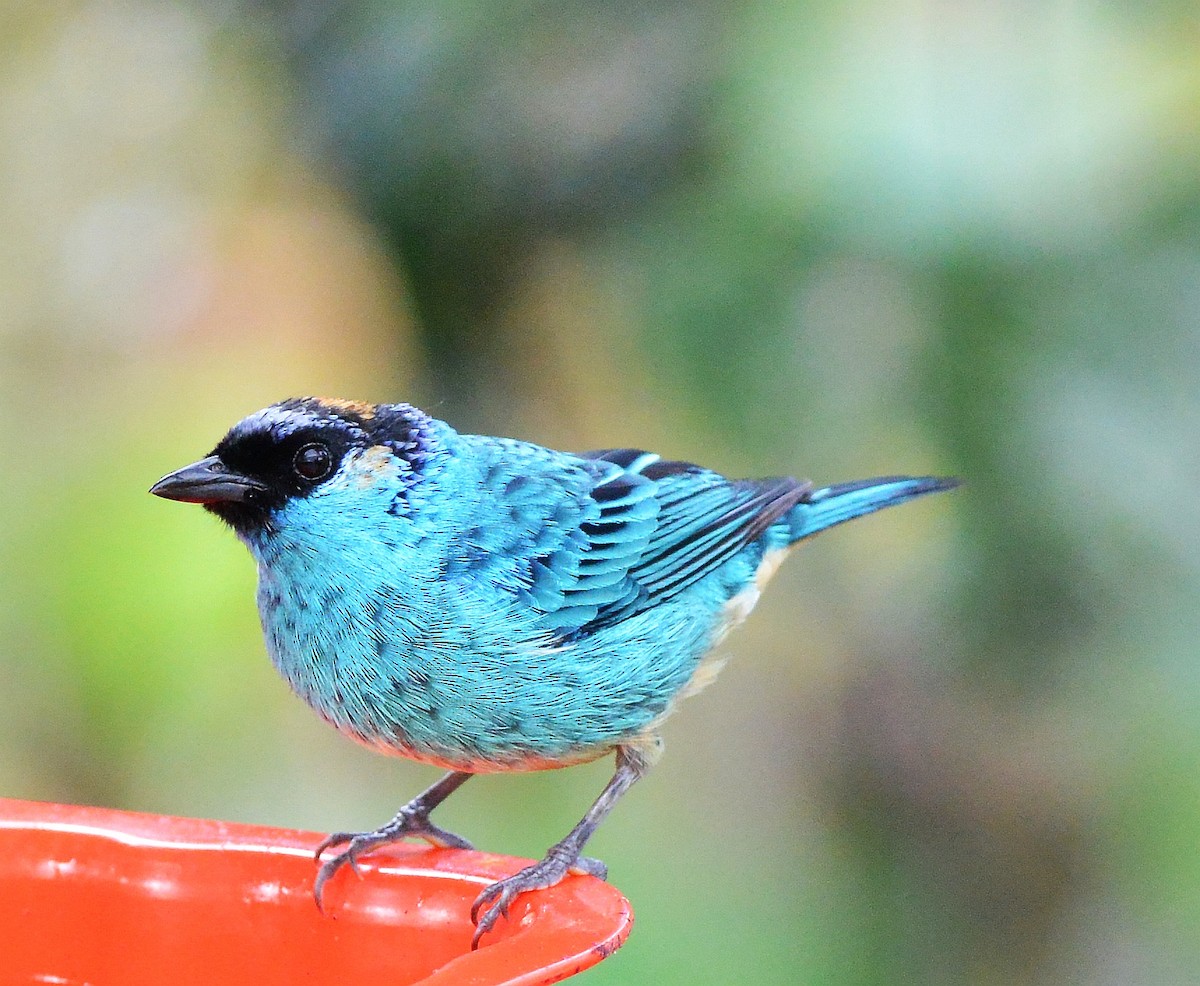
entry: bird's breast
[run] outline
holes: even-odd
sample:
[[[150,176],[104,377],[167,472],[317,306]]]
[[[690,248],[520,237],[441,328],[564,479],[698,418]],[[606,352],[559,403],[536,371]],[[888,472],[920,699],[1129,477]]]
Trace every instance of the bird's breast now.
[[[267,649],[278,671],[297,695],[340,732],[373,749],[449,768],[474,771],[540,769],[593,759],[612,747],[608,728],[594,717],[571,714],[571,703],[581,703],[584,687],[563,651],[516,638],[508,631],[522,622],[495,600],[490,608],[469,607],[434,590],[410,596],[392,585],[368,591],[349,582],[313,585],[267,573],[260,575],[259,606]]]
[[[670,712],[679,696],[695,690],[717,665],[700,663],[724,628],[746,614],[747,600],[730,603],[722,591],[708,585],[569,642],[546,640],[526,602],[477,581],[467,584],[441,579],[418,585],[398,579],[320,578],[309,569],[260,569],[259,604],[267,646],[274,664],[293,690],[323,718],[346,735],[377,750],[451,768],[474,771],[539,769],[590,760],[652,727]]]

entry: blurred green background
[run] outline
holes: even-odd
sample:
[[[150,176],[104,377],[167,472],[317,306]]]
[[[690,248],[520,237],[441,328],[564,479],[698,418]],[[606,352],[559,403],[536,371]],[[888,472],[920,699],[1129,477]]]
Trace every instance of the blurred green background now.
[[[1150,984],[1200,982],[1200,506],[1200,12],[1193,4],[907,0],[628,3],[335,0],[7,3],[0,14],[0,794],[326,829],[375,827],[436,774],[373,755],[336,736],[288,694],[262,653],[249,555],[213,518],[145,495],[155,478],[207,451],[234,419],[290,393],[410,400],[459,426],[571,448],[637,444],[739,475],[794,474],[826,482],[899,471],[961,474],[965,489],[843,528],[807,546],[778,576],[751,622],[723,645],[734,658],[719,682],[666,726],[667,755],[592,843],[639,916],[630,944],[583,983]],[[537,856],[578,818],[611,770],[608,762],[551,774],[480,779],[447,803],[438,820],[492,850]]]

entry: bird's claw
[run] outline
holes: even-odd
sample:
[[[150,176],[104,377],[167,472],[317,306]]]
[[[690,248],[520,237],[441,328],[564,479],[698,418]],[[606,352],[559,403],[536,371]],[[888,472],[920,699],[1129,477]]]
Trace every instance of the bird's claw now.
[[[471,949],[476,950],[483,935],[490,932],[500,917],[509,918],[509,905],[520,893],[537,888],[533,886],[518,888],[505,885],[517,878],[513,877],[505,881],[501,881],[486,888],[475,901],[471,909],[471,920],[476,925],[471,944]],[[516,875],[521,876],[525,871]]]
[[[359,835],[364,833],[337,832],[331,834],[321,842],[314,852],[314,860],[319,862],[322,855],[327,849],[353,841]]]
[[[315,852],[317,862],[325,850],[333,846],[349,843],[349,847],[343,852],[325,861],[321,865],[314,883],[313,893],[318,909],[324,914],[323,897],[323,889],[326,884],[341,867],[348,865],[355,874],[361,878],[362,874],[358,864],[358,856],[392,840],[375,838],[380,833],[335,833],[322,842]]]
[[[588,875],[603,880],[607,880],[608,869],[606,864],[597,858],[580,856],[569,869],[570,873],[577,875]]]
[[[480,894],[471,907],[470,916],[476,927],[471,942],[472,951],[477,949],[483,936],[494,928],[500,917],[508,919],[510,906],[517,897],[529,891],[544,889],[557,885],[570,873],[596,876],[602,879],[607,875],[607,867],[600,861],[589,857],[577,856],[571,859],[552,852],[547,857],[509,877],[488,886]]]
[[[421,838],[438,847],[472,849],[472,844],[467,840],[432,824],[424,813],[402,811],[391,822],[377,830],[359,833],[339,832],[330,835],[319,844],[313,858],[319,863],[325,850],[347,844],[346,850],[322,862],[314,883],[313,893],[318,908],[323,914],[323,888],[338,870],[347,864],[361,878],[358,860],[362,855],[382,846],[411,837]]]

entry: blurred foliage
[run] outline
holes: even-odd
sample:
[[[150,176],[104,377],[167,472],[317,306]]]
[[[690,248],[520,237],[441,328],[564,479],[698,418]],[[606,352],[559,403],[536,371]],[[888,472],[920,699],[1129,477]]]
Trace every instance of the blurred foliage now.
[[[457,425],[574,448],[637,443],[737,474],[795,473],[826,481],[899,471],[956,473],[964,490],[828,534],[784,569],[749,624],[725,645],[739,659],[667,728],[668,756],[594,840],[639,917],[628,948],[583,978],[593,983],[1178,983],[1200,968],[1200,664],[1200,507],[1194,493],[1200,425],[1200,18],[1189,4],[787,2],[774,4],[313,0],[174,4],[124,0],[0,6],[0,435],[0,793],[328,829],[375,826],[430,778],[427,769],[370,755],[332,734],[285,692],[261,654],[249,557],[211,518],[145,496],[155,477],[206,450],[240,415],[293,392],[415,401]],[[603,764],[544,775],[478,780],[445,806],[443,821],[491,849],[535,856],[579,816],[610,770]]]

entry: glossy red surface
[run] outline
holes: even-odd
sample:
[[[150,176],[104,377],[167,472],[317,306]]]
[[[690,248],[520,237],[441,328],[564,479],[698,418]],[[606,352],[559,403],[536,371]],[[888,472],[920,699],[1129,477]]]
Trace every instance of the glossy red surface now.
[[[470,952],[469,906],[484,885],[517,870],[528,861],[482,853],[399,845],[374,853],[362,862],[363,879],[345,870],[325,888],[326,917],[317,912],[311,893],[318,834],[202,820],[0,799],[0,982],[88,986],[288,984],[335,983],[446,986],[453,984],[529,986],[556,982],[600,961],[625,942],[633,920],[629,904],[616,889],[592,877],[570,877],[557,887],[521,897],[476,952]]]

